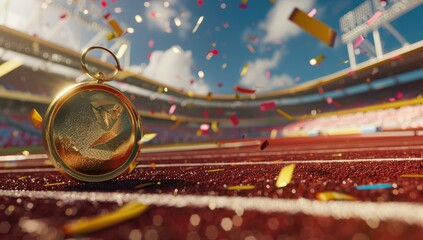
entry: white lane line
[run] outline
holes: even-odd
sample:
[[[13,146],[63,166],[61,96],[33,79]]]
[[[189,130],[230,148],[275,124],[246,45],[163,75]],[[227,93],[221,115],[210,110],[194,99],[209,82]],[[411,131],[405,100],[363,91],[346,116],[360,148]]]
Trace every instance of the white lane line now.
[[[193,163],[174,163],[164,164],[156,163],[156,168],[165,167],[202,167],[227,166],[231,166],[254,165],[270,165],[289,164],[293,163],[298,164],[321,164],[342,163],[377,162],[392,162],[415,161],[422,161],[423,158],[371,158],[367,159],[345,159],[323,160],[296,160],[291,161],[277,160],[268,161],[246,162],[221,162],[207,163],[203,162]],[[33,168],[31,169],[1,169],[0,174],[5,173],[44,172],[53,172],[57,170],[53,168]],[[151,164],[138,164],[136,168],[147,168],[151,167]]]
[[[226,162],[218,163],[220,162],[210,163],[205,163],[201,162],[197,163],[176,163],[164,164],[156,163],[156,167],[185,167],[218,166],[229,166],[252,165],[266,165],[289,164],[293,163],[298,164],[305,164],[340,163],[345,163],[368,162],[391,162],[414,161],[422,161],[423,158],[382,158],[378,159],[346,159],[324,160],[309,160],[287,161],[281,159],[279,160],[268,161],[246,162]],[[151,167],[151,164],[139,164],[136,168]]]
[[[403,146],[399,147],[385,147],[363,148],[353,148],[349,149],[341,148],[330,149],[312,150],[292,150],[282,151],[284,150],[272,151],[271,149],[268,151],[238,152],[224,153],[219,153],[219,157],[225,158],[232,157],[255,157],[278,156],[282,156],[290,154],[303,154],[314,153],[312,154],[321,153],[333,153],[333,154],[349,152],[377,151],[398,150],[402,150],[423,149],[423,146]],[[201,154],[189,153],[187,154],[168,155],[150,156],[146,156],[140,155],[140,158],[144,160],[158,161],[163,160],[177,160],[190,158],[191,159],[197,159],[212,158],[216,156],[216,154]]]
[[[227,209],[237,211],[258,211],[264,213],[284,213],[293,214],[302,213],[306,215],[332,217],[336,219],[348,219],[352,218],[364,220],[385,221],[397,221],[404,222],[408,224],[415,224],[423,227],[423,208],[422,204],[414,203],[392,202],[387,202],[335,201],[325,202],[301,198],[299,199],[278,199],[259,197],[216,196],[198,195],[147,194],[129,193],[81,192],[49,191],[29,191],[7,190],[0,190],[0,196],[11,197],[26,197],[38,199],[50,199],[71,201],[110,202],[120,203],[134,201],[141,202],[146,204],[164,207],[175,207],[177,208],[190,207],[218,209]]]
[[[252,157],[257,156],[271,156],[280,155],[295,154],[318,153],[338,153],[351,152],[374,151],[401,150],[410,150],[423,149],[423,146],[416,145],[414,146],[403,146],[381,147],[368,147],[346,148],[320,149],[296,150],[275,150],[269,149],[269,151],[259,151],[249,152],[223,153],[219,153],[219,157],[239,157],[248,156]],[[141,149],[141,153],[140,158],[149,160],[176,159],[187,159],[187,154],[182,153],[177,155],[143,156],[142,153],[156,153],[161,152],[163,153],[168,152],[168,149],[159,147],[161,148],[148,149],[150,148]],[[0,162],[16,161],[25,160],[46,159],[48,158],[47,154],[32,154],[28,156],[20,155],[10,155],[0,156]],[[193,153],[189,153],[189,158],[209,158],[215,156],[216,154]],[[224,146],[217,149],[221,149],[233,147],[237,145],[230,145],[229,143]],[[205,150],[210,148],[198,148],[196,149],[190,149],[193,150]],[[246,142],[251,146],[252,144],[256,145],[255,141],[251,142]]]

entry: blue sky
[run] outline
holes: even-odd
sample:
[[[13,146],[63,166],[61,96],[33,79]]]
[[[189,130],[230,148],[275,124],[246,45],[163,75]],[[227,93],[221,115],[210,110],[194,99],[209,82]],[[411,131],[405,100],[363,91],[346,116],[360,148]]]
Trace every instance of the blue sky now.
[[[340,41],[339,18],[363,2],[361,1],[300,0],[281,0],[273,2],[262,0],[251,0],[246,3],[248,7],[244,10],[239,7],[241,1],[229,0],[203,0],[202,6],[195,0],[186,1],[180,0],[153,0],[149,1],[109,0],[106,8],[115,18],[124,22],[130,27],[134,28],[134,33],[125,35],[132,41],[131,50],[131,65],[140,67],[142,73],[167,84],[188,90],[199,90],[205,92],[232,94],[234,84],[262,91],[276,90],[314,79],[348,67],[344,62],[348,57],[346,46]],[[338,34],[334,47],[329,47],[302,30],[288,20],[286,15],[290,13],[295,5],[307,13],[314,8],[318,9],[315,17],[333,28]],[[391,23],[411,43],[423,39],[423,32],[418,22],[423,22],[423,5]],[[401,45],[385,30],[380,29],[385,51],[393,50]],[[324,54],[326,58],[319,66],[310,66],[309,59]],[[207,61],[206,56],[211,49],[218,49],[218,54]],[[205,19],[194,34],[192,30],[201,15]],[[239,75],[245,64],[249,64],[249,69],[245,77]],[[360,62],[369,58],[364,54],[356,56]],[[139,15],[143,18],[141,23],[136,22],[135,15]],[[255,54],[249,51],[246,45],[251,45],[255,50]],[[181,26],[175,26],[175,17],[181,21]],[[171,50],[177,45],[179,56]],[[200,70],[204,72],[203,80],[197,74]],[[121,13],[116,13],[113,9],[121,7]],[[227,65],[226,69],[221,68],[223,64]],[[368,39],[373,41],[369,34]]]

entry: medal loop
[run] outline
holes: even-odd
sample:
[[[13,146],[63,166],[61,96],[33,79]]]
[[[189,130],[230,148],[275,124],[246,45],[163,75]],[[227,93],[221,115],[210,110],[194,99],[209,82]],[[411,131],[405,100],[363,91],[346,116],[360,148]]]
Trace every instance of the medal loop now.
[[[87,48],[82,54],[80,64],[81,62],[81,66],[84,73],[91,78],[96,80],[100,83],[107,81],[111,81],[118,73],[121,69],[119,61],[115,54],[113,52],[106,48],[101,46],[94,46]],[[89,51],[94,50],[94,49],[98,49],[103,50],[109,53],[114,59],[116,63],[114,72],[110,73],[111,74],[106,75],[101,72],[97,72],[94,74],[90,73],[87,67],[85,58]]]

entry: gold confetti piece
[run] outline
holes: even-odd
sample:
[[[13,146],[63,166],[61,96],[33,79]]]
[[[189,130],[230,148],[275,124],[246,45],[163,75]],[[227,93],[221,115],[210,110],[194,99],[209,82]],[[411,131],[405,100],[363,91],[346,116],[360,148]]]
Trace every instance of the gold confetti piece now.
[[[151,166],[154,170],[156,167],[156,163],[152,162],[154,163],[151,163]]]
[[[142,203],[136,202],[131,202],[126,204],[121,208],[107,214],[106,215],[96,216],[89,218],[84,218],[64,225],[63,229],[66,234],[73,235],[78,235],[91,232],[111,226],[130,219],[136,217],[148,209],[148,205]]]
[[[304,12],[297,8],[295,8],[291,14],[289,18],[290,20],[309,33],[321,41],[325,43],[331,47],[333,47],[336,35],[336,32],[328,26],[317,19],[315,18],[309,17],[307,13]]]
[[[29,177],[27,176],[22,176],[17,179],[19,180],[23,180]]]
[[[335,153],[330,155],[333,157],[341,157],[342,155],[342,153]]]
[[[309,64],[310,62],[310,65],[314,66],[322,62],[325,58],[325,56],[324,55],[320,55],[316,57],[311,59],[310,58]]]
[[[227,190],[235,190],[239,191],[244,190],[251,190],[255,188],[255,186],[253,185],[240,185],[238,186],[229,186],[228,185]]]
[[[139,163],[140,162],[134,161],[133,161],[130,165],[128,169],[128,174],[132,173],[132,171],[136,168]]]
[[[112,18],[113,19],[108,20],[108,23],[109,25],[113,30],[117,37],[120,37],[124,32],[120,25],[116,20]]]
[[[224,171],[226,169],[211,169],[206,171],[209,173],[216,172]]]
[[[50,183],[44,184],[45,187],[56,186],[65,184],[65,182],[58,182],[56,183]]]
[[[109,41],[113,39],[119,37],[115,34],[117,33],[111,32],[106,35],[106,40]]]
[[[0,77],[4,76],[5,75],[19,67],[23,64],[23,61],[15,58],[16,59],[11,59],[7,61],[0,65]]]
[[[157,133],[150,133],[148,134],[144,134],[140,141],[140,143],[145,143],[150,141],[156,137],[157,135]]]
[[[42,118],[41,116],[35,108],[33,108],[30,113],[30,118],[34,126],[34,127],[38,128],[40,127],[42,122]]]
[[[216,121],[213,121],[211,124],[211,128],[213,132],[218,132],[219,130],[218,125]]]
[[[423,174],[404,174],[399,177],[403,177],[418,178],[423,178]]]
[[[243,67],[242,72],[241,70],[240,76],[243,76],[247,73],[249,65],[247,64],[246,63]]]
[[[29,154],[31,153],[27,150],[23,150],[22,153],[22,155],[27,156],[31,155]]]
[[[353,196],[346,194],[338,192],[326,191],[328,192],[321,192],[316,195],[316,198],[322,201],[339,200],[357,200],[357,198]]]
[[[281,188],[287,186],[291,181],[295,168],[295,164],[290,164],[282,168],[280,172],[276,182],[276,186],[277,188]]]
[[[148,182],[146,183],[140,184],[134,187],[135,189],[139,189],[144,188],[148,186],[154,185],[156,183],[152,182]]]
[[[290,115],[284,111],[280,109],[277,109],[277,112],[284,117],[289,120],[293,120],[293,116]]]
[[[270,134],[270,139],[275,139],[276,138],[278,133],[277,129],[272,129],[271,133]]]

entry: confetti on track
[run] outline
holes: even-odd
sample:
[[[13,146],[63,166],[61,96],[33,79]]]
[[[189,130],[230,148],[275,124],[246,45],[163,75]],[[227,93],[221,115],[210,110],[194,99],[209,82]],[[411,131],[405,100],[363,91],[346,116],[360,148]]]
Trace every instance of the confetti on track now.
[[[387,189],[392,188],[392,184],[388,183],[384,183],[382,184],[378,184],[364,185],[356,186],[356,189],[359,190],[368,190],[383,189]]]
[[[295,164],[290,164],[282,168],[280,172],[276,182],[276,186],[277,188],[281,188],[287,186],[291,181],[295,168]]]
[[[327,143],[327,138],[318,137],[299,145],[296,139],[272,139],[272,147],[264,151],[259,151],[260,142],[243,146],[238,142],[230,142],[230,148],[224,148],[228,143],[221,143],[212,150],[205,148],[186,150],[160,151],[140,154],[141,166],[131,174],[108,183],[85,184],[69,182],[49,188],[42,187],[47,178],[51,183],[65,181],[64,177],[51,168],[25,169],[0,169],[0,178],[4,179],[0,193],[1,204],[13,205],[15,209],[9,217],[1,210],[0,218],[9,221],[12,226],[18,225],[19,216],[24,210],[31,221],[39,221],[53,231],[84,218],[93,220],[127,203],[134,202],[149,205],[149,210],[121,222],[115,222],[99,231],[91,230],[79,236],[91,238],[112,237],[117,238],[121,229],[127,229],[127,234],[138,229],[144,234],[150,234],[154,230],[159,239],[166,239],[170,231],[176,237],[184,239],[191,230],[180,227],[179,233],[169,224],[175,220],[191,223],[190,219],[200,218],[198,228],[202,229],[214,225],[219,229],[227,216],[238,216],[234,218],[228,217],[236,225],[239,217],[243,223],[235,228],[241,231],[265,228],[274,221],[283,222],[285,218],[299,219],[292,227],[286,227],[294,237],[302,231],[302,221],[310,221],[321,232],[329,232],[334,236],[341,236],[337,231],[343,225],[351,236],[366,229],[369,234],[389,233],[393,222],[408,230],[399,235],[409,240],[412,233],[423,233],[423,210],[420,205],[422,188],[418,178],[412,177],[420,175],[421,145],[419,138],[394,140],[398,142],[414,142],[416,145],[378,145],[376,138],[339,140]],[[295,177],[282,190],[276,187],[278,171],[295,163]],[[378,183],[391,179],[390,184],[397,184],[391,189],[380,189],[376,191],[357,191],[356,186],[365,183]],[[333,199],[342,199],[339,194],[348,194],[350,198],[361,201],[328,201],[329,197],[318,201],[315,195],[330,191]],[[44,161],[45,154],[31,154],[27,156],[17,155],[21,160],[15,162]],[[45,206],[57,206],[51,210],[54,217],[45,219],[40,211]],[[367,228],[369,219],[376,221],[380,224],[377,229]],[[323,219],[332,223],[326,227],[317,223]],[[222,231],[218,238],[229,238],[228,232]],[[254,224],[252,219],[261,219],[264,224]],[[12,159],[8,156],[1,156],[0,163],[5,159]],[[212,216],[213,222],[209,222],[207,216]],[[18,181],[25,174],[28,178]],[[156,162],[154,170],[150,162]],[[33,210],[25,210],[28,205]],[[199,231],[200,237],[206,233]],[[67,231],[68,235],[72,235],[72,231]],[[27,189],[22,191],[14,189]]]
[[[81,219],[71,223],[64,225],[63,228],[65,233],[71,235],[79,235],[90,232],[105,228],[132,218],[136,217],[140,214],[144,212],[148,209],[148,205],[137,202],[131,202],[124,205],[124,206],[117,210],[107,214],[86,219]]]

